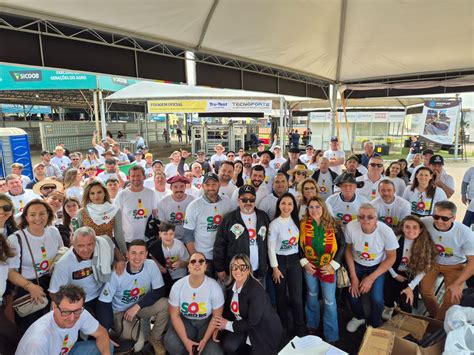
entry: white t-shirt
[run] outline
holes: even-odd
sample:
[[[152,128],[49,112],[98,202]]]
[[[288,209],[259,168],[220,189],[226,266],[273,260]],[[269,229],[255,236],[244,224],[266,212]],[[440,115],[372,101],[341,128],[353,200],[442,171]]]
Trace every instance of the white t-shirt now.
[[[455,183],[453,178],[451,175],[447,174],[445,170],[443,169],[440,177],[441,181],[454,191],[455,189]]]
[[[328,150],[324,152],[324,156],[327,157],[330,161],[342,158],[345,158],[345,154],[344,151],[340,150],[335,151],[331,150]],[[342,173],[342,168],[344,164],[343,162],[342,164],[336,166],[332,166],[329,168],[339,175]]]
[[[187,207],[195,198],[191,195],[187,195],[183,201],[178,202],[174,200],[172,195],[167,195],[160,200],[158,206],[158,219],[161,221],[167,221],[175,225],[175,237],[180,240],[183,240],[184,230],[183,225],[184,225],[186,209]]]
[[[92,160],[87,159],[83,160],[81,165],[83,165],[86,169],[92,166],[98,167],[97,166],[101,165],[101,162],[98,160],[93,159],[93,160]]]
[[[217,162],[217,165],[219,165],[219,163],[227,160],[227,158],[225,154],[218,155],[217,153],[212,155],[210,160],[211,164],[215,166]]]
[[[185,192],[186,194],[195,198],[201,196],[200,190],[195,187],[196,186],[191,185],[191,187],[186,189]]]
[[[185,218],[184,228],[194,231],[194,241],[196,251],[202,252],[206,257],[206,259],[213,260],[213,250],[218,226],[222,221],[224,215],[231,211],[231,202],[226,196],[222,196],[216,203],[207,202],[204,196],[196,199],[190,203],[186,210],[186,220]]]
[[[253,271],[257,270],[259,267],[259,259],[257,239],[257,217],[255,212],[251,214],[245,214],[241,212],[241,216],[248,231],[249,237],[249,248],[250,254],[249,256]]]
[[[467,189],[467,195],[468,199],[473,200],[474,200],[474,166],[472,166],[466,171],[463,177],[463,182],[468,184]]]
[[[111,173],[105,172],[107,171],[103,171],[97,175],[97,179],[101,180],[105,185],[107,181],[112,178],[114,179],[118,179],[118,177],[116,173],[115,172]],[[119,174],[123,181],[126,181],[127,179],[126,175],[124,173],[120,171]]]
[[[411,249],[413,245],[414,241],[415,240],[410,240],[405,238],[404,243],[401,261],[396,271],[405,272],[408,270],[408,265],[410,261],[411,255]]]
[[[13,268],[14,267],[10,264],[14,261],[10,258],[5,261],[7,262],[0,262],[0,303],[1,303],[3,295],[6,289],[6,287],[8,276],[9,269]]]
[[[380,221],[386,224],[390,227],[394,227],[404,218],[409,215],[410,215],[411,211],[409,202],[398,196],[394,196],[396,197],[392,203],[388,204],[383,201],[381,197],[377,198],[370,203],[376,208],[379,221]]]
[[[56,323],[53,316],[53,310],[40,318],[28,328],[21,340],[15,354],[22,355],[30,354],[39,355],[67,354],[75,344],[78,338],[79,331],[87,335],[94,333],[98,330],[99,324],[97,320],[85,309],[77,321],[72,328],[60,328]]]
[[[318,188],[320,197],[325,200],[330,196],[332,195],[332,190],[333,180],[331,175],[329,171],[325,173],[320,172],[317,183]]]
[[[164,172],[167,178],[170,178],[176,175],[178,175],[178,164],[175,164],[171,162],[165,166],[165,168]],[[188,164],[185,163],[183,169],[184,167],[184,171],[190,170]]]
[[[31,180],[28,176],[22,175],[20,177],[22,182],[22,186],[24,190],[28,184]]]
[[[146,161],[141,161],[143,162],[143,166],[145,171],[145,175],[146,179],[153,178],[154,176],[153,168],[151,167],[146,167]]]
[[[170,267],[171,264],[179,260],[188,262],[190,256],[184,244],[180,240],[174,239],[172,247],[167,247],[162,243],[162,250],[167,263],[166,266],[168,271],[170,275],[173,280],[181,278],[187,275],[187,268],[177,268],[173,270]]]
[[[454,265],[466,262],[466,255],[470,256],[474,255],[474,232],[469,228],[461,223],[456,221],[454,222],[452,227],[447,231],[439,231],[434,225],[434,218],[430,216],[428,217],[423,217],[422,220],[426,227],[439,253],[436,262],[442,265]]]
[[[395,186],[395,191],[397,196],[403,197],[404,192],[406,188],[406,184],[404,180],[398,177],[393,178],[389,177],[385,177],[384,179],[389,180],[393,182]]]
[[[67,156],[63,156],[62,158],[55,156],[51,158],[50,163],[54,164],[60,168],[61,172],[63,172],[68,168],[71,163],[71,161]]]
[[[35,267],[39,277],[49,273],[52,260],[53,260],[56,255],[59,248],[64,246],[62,239],[57,228],[53,226],[49,226],[45,228],[43,236],[39,237],[31,235],[27,229],[23,229],[29,242],[35,263]],[[36,278],[30,253],[29,252],[28,245],[22,232],[18,231],[8,237],[8,241],[12,247],[16,249],[16,254],[12,259],[12,267],[18,269],[20,266],[20,258],[22,258],[22,276],[28,280],[32,280]],[[21,254],[21,249],[16,234],[20,235],[23,251]]]
[[[220,185],[219,191],[219,195],[222,196],[226,196],[230,199],[232,196],[234,191],[238,189],[237,188],[232,182],[229,182],[227,186]]]
[[[113,312],[120,312],[125,311],[135,304],[147,294],[147,293],[160,288],[164,286],[164,282],[161,273],[153,260],[147,259],[144,263],[142,270],[139,273],[132,274],[127,271],[128,265],[123,274],[119,276],[113,271],[110,281],[105,284],[99,297],[99,300],[106,303],[112,303]]]
[[[140,192],[133,192],[128,188],[119,192],[114,200],[114,204],[120,208],[122,213],[122,225],[126,243],[136,239],[145,239],[145,232],[148,219],[152,214],[153,210],[158,208],[158,197],[155,191],[145,188]]]
[[[309,161],[313,156],[307,156],[309,155],[305,153],[305,154],[300,155],[299,159],[305,164],[307,164]]]
[[[276,212],[276,206],[278,199],[273,193],[269,193],[264,197],[256,207],[261,210],[265,212],[269,216],[270,220],[273,220]]]
[[[66,197],[75,197],[80,201],[82,201],[83,191],[83,187],[80,187],[75,186],[65,189],[65,193]]]
[[[292,217],[284,218],[280,216],[270,223],[269,228],[268,243],[272,243],[275,247],[274,248],[274,252],[278,255],[290,255],[298,253],[299,230],[291,218]],[[270,265],[273,267],[275,265]]]
[[[434,212],[434,205],[439,201],[447,200],[447,197],[444,191],[440,188],[436,188],[435,193],[433,198],[429,198],[426,196],[426,192],[419,192],[418,188],[415,188],[414,191],[411,191],[411,186],[408,186],[403,194],[403,198],[409,202],[411,207],[411,213],[413,213],[422,216],[427,216]]]
[[[103,163],[105,162],[105,158],[102,154],[105,152],[105,148],[101,145],[97,144],[96,145],[94,148],[97,150],[98,154],[98,157],[100,162]]]
[[[52,293],[55,293],[59,291],[60,286],[70,284],[76,285],[82,287],[86,294],[86,302],[94,299],[98,297],[100,293],[103,284],[95,280],[93,273],[92,263],[92,259],[79,261],[72,248],[71,247],[56,263],[53,272],[48,291]]]
[[[24,208],[25,207],[27,203],[35,199],[41,199],[41,196],[40,196],[33,192],[33,190],[29,189],[25,189],[23,194],[12,196],[9,192],[7,195],[11,198],[13,205],[15,209],[15,214],[22,213]]]
[[[192,186],[193,186],[199,190],[201,190],[203,182],[203,176],[197,177],[193,176],[192,181]]]
[[[354,261],[364,266],[372,266],[380,264],[385,258],[385,250],[396,250],[399,246],[396,236],[390,227],[382,223],[378,223],[374,232],[370,234],[367,234],[362,231],[359,221],[353,221],[346,225],[345,236],[345,242],[352,245],[352,252]]]
[[[121,152],[119,152],[117,158],[119,162],[128,162],[126,161],[130,162],[127,155],[125,153]]]
[[[357,193],[355,194],[355,198],[351,201],[347,202],[342,200],[340,193],[336,193],[327,198],[326,203],[332,207],[333,215],[337,220],[342,221],[343,225],[346,225],[350,222],[357,219],[359,208],[362,203],[366,203],[369,201],[363,196],[362,196]]]
[[[197,288],[193,288],[189,283],[189,275],[179,280],[172,286],[168,301],[171,306],[178,307],[182,316],[186,318],[196,320],[205,319],[211,316],[213,311],[223,306],[224,302],[224,295],[222,290],[218,283],[213,279],[205,276],[203,283]]]
[[[277,172],[273,168],[269,166],[270,167],[264,167],[265,169],[265,177],[264,182],[266,183],[266,187],[269,193],[271,193],[273,188],[273,181]]]
[[[281,168],[281,166],[288,160],[282,157],[276,157],[276,158],[270,161],[270,166],[277,171]]]
[[[360,188],[357,189],[357,193],[365,197],[370,201],[374,200],[375,198],[379,197],[378,188],[379,183],[384,179],[383,175],[376,181],[374,182],[369,179],[368,175],[363,175],[356,178],[357,181],[362,181],[364,182],[364,186]]]

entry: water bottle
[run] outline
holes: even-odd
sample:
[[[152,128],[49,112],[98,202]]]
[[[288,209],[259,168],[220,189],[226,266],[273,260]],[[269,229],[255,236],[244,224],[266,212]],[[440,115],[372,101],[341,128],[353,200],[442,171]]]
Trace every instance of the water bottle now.
[[[71,220],[72,230],[73,232],[77,230],[79,227],[79,223],[77,218],[72,218]]]

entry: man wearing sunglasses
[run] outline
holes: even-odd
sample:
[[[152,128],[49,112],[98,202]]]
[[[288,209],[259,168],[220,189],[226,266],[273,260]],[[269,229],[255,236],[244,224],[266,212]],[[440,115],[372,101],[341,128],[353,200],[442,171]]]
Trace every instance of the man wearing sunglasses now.
[[[153,260],[147,258],[148,254],[146,242],[142,240],[134,240],[128,246],[127,256],[128,260],[124,273],[119,275],[114,271],[109,282],[104,285],[97,304],[97,314],[100,322],[108,331],[114,324],[114,329],[123,329],[122,334],[132,334],[133,326],[137,316],[148,321],[151,317],[155,317],[155,322],[148,339],[155,349],[155,354],[165,355],[166,351],[162,342],[162,335],[166,327],[169,318],[168,311],[168,299],[164,297],[165,293],[164,281],[157,265]]]
[[[450,306],[460,303],[465,282],[474,275],[474,232],[460,222],[455,221],[457,209],[455,204],[449,201],[440,201],[435,204],[433,215],[422,219],[439,253],[437,260],[432,271],[428,272],[422,280],[420,286],[420,293],[427,308],[431,316],[439,320],[443,320],[446,312]],[[439,274],[443,275],[446,289],[443,300],[441,305],[438,304],[434,288]]]
[[[367,198],[370,202],[379,196],[378,190],[378,186],[380,182],[383,178],[384,166],[384,162],[382,157],[378,156],[375,156],[370,159],[368,166],[368,173],[359,177],[355,179],[364,183],[363,187],[358,189],[358,193]]]
[[[229,267],[230,262],[233,256],[241,253],[249,256],[252,266],[252,271],[255,277],[263,281],[267,267],[267,257],[266,250],[267,236],[269,224],[269,218],[266,213],[256,208],[257,193],[254,187],[250,185],[244,185],[238,190],[238,208],[224,216],[224,218],[218,229],[214,245],[214,264],[218,277],[221,281],[225,281]]]
[[[350,222],[346,227],[345,234],[346,246],[345,257],[351,281],[349,289],[349,296],[353,317],[346,326],[348,332],[354,332],[366,322],[373,327],[378,327],[382,325],[382,313],[384,309],[384,281],[386,271],[394,264],[396,257],[396,250],[399,246],[397,239],[392,229],[383,223],[378,223],[376,208],[369,203],[364,203],[359,207],[358,220]],[[362,304],[361,295],[370,292],[371,312],[366,318]]]
[[[52,304],[53,310],[48,313],[39,319],[29,327],[20,342],[16,351],[17,354],[37,354],[41,355],[54,354],[95,354],[99,353],[107,355],[112,353],[113,346],[110,341],[108,333],[90,313],[83,308],[85,297],[85,293],[81,287],[74,285],[66,285],[60,287],[58,292],[54,295]],[[96,339],[95,341],[83,341],[77,342],[79,331],[86,335],[90,335]]]

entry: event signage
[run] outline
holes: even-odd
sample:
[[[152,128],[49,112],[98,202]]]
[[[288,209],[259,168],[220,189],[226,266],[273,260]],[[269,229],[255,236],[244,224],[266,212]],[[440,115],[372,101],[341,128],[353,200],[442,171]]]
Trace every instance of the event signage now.
[[[270,114],[272,109],[272,100],[224,100],[210,99],[208,100],[159,100],[148,101],[148,113],[206,113],[232,112],[259,113]]]
[[[357,112],[351,111],[347,112],[348,122],[351,123],[364,123],[377,122],[379,123],[388,122],[392,123],[397,122],[403,122],[405,118],[405,112],[389,111],[363,111]],[[325,112],[322,111],[318,112],[310,112],[309,117],[310,121],[315,123],[318,122],[320,123],[329,122],[332,120],[332,116],[331,112]],[[338,115],[340,122],[344,122],[345,118],[343,112],[338,112]]]
[[[35,114],[52,114],[51,106],[32,105],[14,104],[0,104],[0,112],[6,114],[22,114],[26,115]]]
[[[461,106],[461,100],[429,100],[424,103],[421,123],[420,127],[422,130],[420,134],[425,137],[440,144],[453,144],[457,120],[460,114]]]

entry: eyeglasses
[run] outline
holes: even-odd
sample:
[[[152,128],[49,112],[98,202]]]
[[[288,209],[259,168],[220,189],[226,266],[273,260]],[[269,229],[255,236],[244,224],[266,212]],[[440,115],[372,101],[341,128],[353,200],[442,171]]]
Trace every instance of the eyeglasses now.
[[[194,260],[190,260],[190,264],[192,265],[196,265],[194,264],[199,263],[201,265],[202,265],[206,262],[205,259],[198,259],[200,260],[192,259]]]
[[[71,311],[67,311],[61,310],[61,309],[58,305],[57,307],[60,312],[61,316],[66,317],[70,316],[70,315],[74,314],[74,316],[78,316],[82,314],[84,310],[84,308],[83,307],[77,310]]]
[[[319,205],[311,205],[307,207],[307,208],[311,210],[315,209],[319,209],[323,208]]]
[[[241,202],[244,203],[255,203],[256,199],[254,198],[240,198]]]
[[[361,220],[372,220],[376,219],[376,216],[370,215],[358,215],[358,219]]]
[[[442,216],[438,215],[433,215],[433,218],[436,220],[440,220],[440,219],[445,222],[446,222],[453,218],[453,217]]]
[[[10,205],[5,205],[1,206],[1,208],[4,212],[8,212],[12,211],[12,206]]]
[[[250,268],[246,265],[232,264],[231,263],[230,267],[232,271],[234,271],[241,270],[239,271],[243,272],[249,269]]]
[[[80,159],[76,158],[74,158],[70,160],[74,161],[78,161]]]
[[[376,167],[378,168],[382,168],[385,166],[382,164],[370,163],[369,165],[374,168]]]

